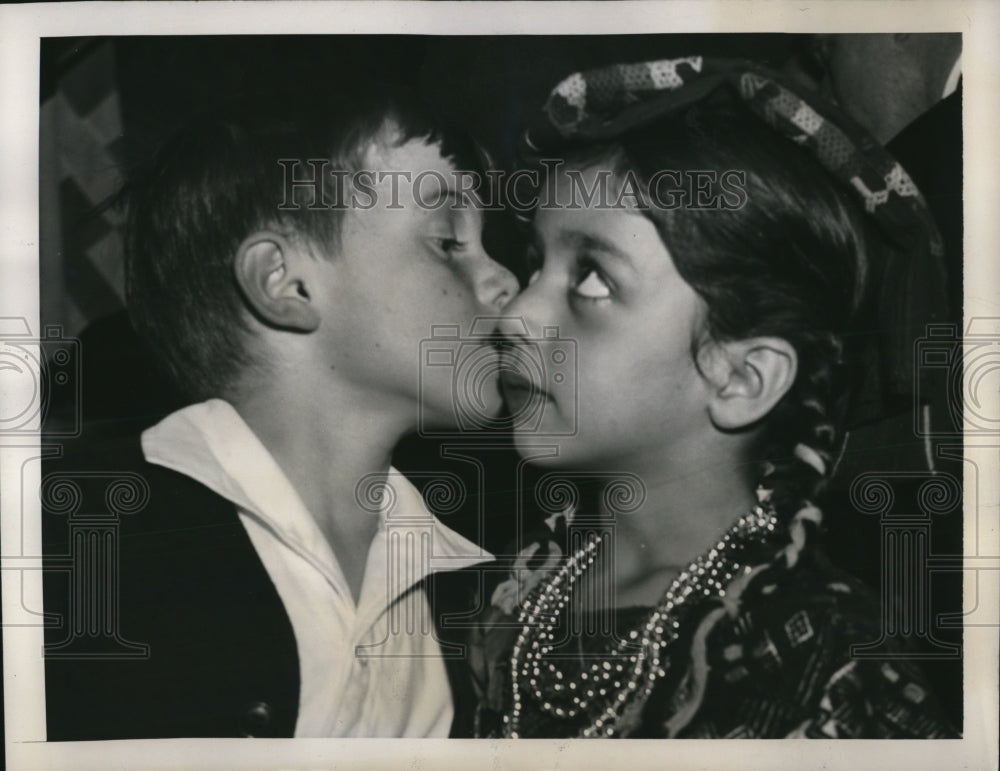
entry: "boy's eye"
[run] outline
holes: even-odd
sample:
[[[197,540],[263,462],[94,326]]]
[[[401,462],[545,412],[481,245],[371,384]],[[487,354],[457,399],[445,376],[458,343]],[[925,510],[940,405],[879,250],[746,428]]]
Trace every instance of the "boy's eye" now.
[[[573,289],[574,293],[579,296],[588,299],[593,300],[608,299],[611,295],[611,290],[607,283],[602,279],[597,270],[590,269],[583,280],[576,285]]]
[[[432,239],[439,250],[449,256],[454,252],[459,251],[467,245],[466,242],[454,238],[449,237],[445,238],[438,238]]]

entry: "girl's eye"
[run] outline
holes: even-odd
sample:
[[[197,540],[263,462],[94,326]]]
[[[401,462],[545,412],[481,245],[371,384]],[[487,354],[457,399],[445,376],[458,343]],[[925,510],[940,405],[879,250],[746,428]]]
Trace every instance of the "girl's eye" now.
[[[610,298],[611,294],[611,290],[607,283],[600,277],[599,272],[591,268],[586,275],[583,281],[579,282],[573,289],[574,293],[581,297],[592,300],[597,300]]]

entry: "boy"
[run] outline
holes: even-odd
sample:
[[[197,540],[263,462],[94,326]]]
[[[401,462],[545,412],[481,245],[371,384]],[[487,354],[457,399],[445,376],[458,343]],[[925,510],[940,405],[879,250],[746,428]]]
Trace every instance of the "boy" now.
[[[163,150],[130,199],[126,252],[128,300],[134,323],[193,402],[127,442],[106,441],[47,467],[42,489],[51,570],[47,571],[46,611],[62,616],[64,624],[49,631],[46,678],[49,739],[153,738],[179,736],[447,736],[454,711],[440,646],[426,627],[429,609],[420,583],[432,571],[478,564],[490,556],[431,517],[414,487],[389,466],[392,447],[418,423],[451,426],[459,399],[480,399],[474,409],[493,415],[501,406],[493,375],[478,395],[452,390],[453,368],[420,368],[421,342],[436,324],[457,325],[466,337],[478,316],[496,316],[518,289],[513,275],[488,257],[481,245],[482,215],[452,186],[453,172],[471,161],[452,138],[400,102],[373,100],[321,123],[322,131],[283,128],[255,120],[217,121],[197,127]],[[70,525],[95,512],[121,514],[101,558],[66,541],[65,509],[53,504],[58,482],[75,483],[82,501]],[[116,475],[130,484],[139,504],[116,505],[107,481]],[[455,355],[497,356],[485,338],[480,346],[455,346]],[[326,159],[337,173],[320,179],[314,159]],[[423,172],[420,190],[404,183]],[[68,561],[78,560],[72,571],[52,570]]]

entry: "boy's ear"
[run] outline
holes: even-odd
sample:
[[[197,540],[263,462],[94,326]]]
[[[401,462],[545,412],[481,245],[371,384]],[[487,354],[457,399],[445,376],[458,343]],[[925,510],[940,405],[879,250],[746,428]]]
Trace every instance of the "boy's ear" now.
[[[793,346],[783,339],[775,337],[759,337],[719,344],[711,355],[715,360],[712,365],[712,388],[709,405],[709,414],[714,424],[720,429],[737,430],[757,422],[767,415],[794,384],[797,371],[797,355]]]
[[[256,316],[275,328],[311,333],[319,327],[320,315],[312,300],[309,284],[312,273],[308,270],[311,258],[302,247],[283,235],[266,229],[246,238],[238,249],[234,265],[236,280],[248,305]]]

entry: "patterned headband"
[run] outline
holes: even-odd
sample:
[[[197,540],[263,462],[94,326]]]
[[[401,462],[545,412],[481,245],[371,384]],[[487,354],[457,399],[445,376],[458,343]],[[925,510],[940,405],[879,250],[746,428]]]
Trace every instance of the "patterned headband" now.
[[[903,167],[857,123],[818,96],[803,96],[775,72],[748,62],[693,56],[629,64],[619,64],[569,75],[553,89],[541,113],[523,136],[522,153],[534,159],[569,142],[605,141],[699,101],[720,88],[728,88],[752,112],[773,129],[808,151],[832,177],[852,191],[894,249],[883,268],[878,290],[880,325],[886,333],[880,347],[883,384],[887,397],[914,392],[913,334],[920,334],[927,322],[944,320],[947,306],[944,293],[946,277],[941,237],[921,193]]]

